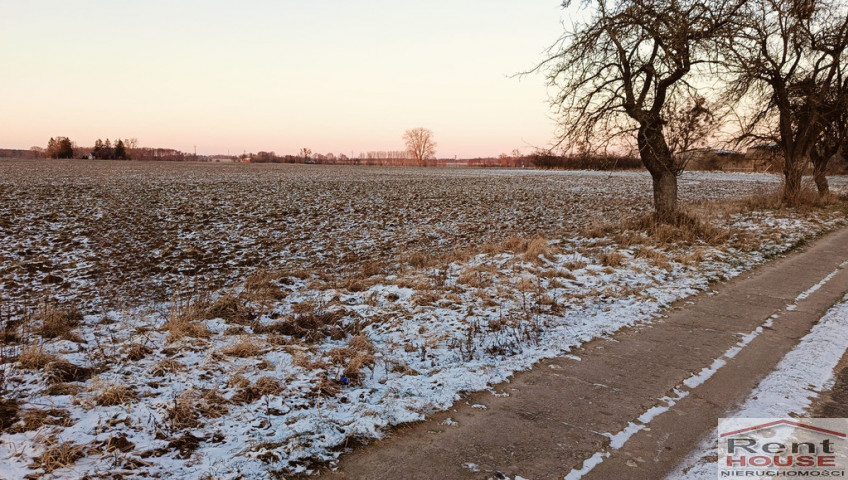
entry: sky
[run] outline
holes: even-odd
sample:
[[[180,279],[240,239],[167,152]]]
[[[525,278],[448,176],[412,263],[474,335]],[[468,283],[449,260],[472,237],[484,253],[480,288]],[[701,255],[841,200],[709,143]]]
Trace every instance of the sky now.
[[[534,67],[562,32],[562,0],[434,0],[414,2],[391,0],[259,0],[236,1],[144,0],[0,0],[0,148],[44,147],[51,136],[68,136],[79,145],[92,145],[97,138],[137,138],[142,146],[164,146],[204,154],[270,151],[287,155],[306,147],[317,153],[344,153],[404,149],[402,135],[407,128],[424,127],[434,131],[438,158],[490,156],[549,145],[556,131],[542,74],[517,78],[513,75]]]

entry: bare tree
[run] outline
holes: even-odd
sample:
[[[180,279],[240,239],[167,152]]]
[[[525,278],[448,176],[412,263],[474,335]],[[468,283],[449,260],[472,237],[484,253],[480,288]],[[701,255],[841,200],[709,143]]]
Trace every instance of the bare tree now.
[[[800,192],[803,172],[814,153],[815,146],[834,133],[827,133],[829,123],[834,121],[833,101],[845,87],[846,62],[845,54],[848,43],[848,16],[844,3],[838,0],[750,0],[735,19],[736,25],[732,34],[723,40],[721,53],[727,73],[729,98],[744,99],[740,104],[742,123],[741,140],[751,142],[771,141],[778,145],[784,159],[784,201],[794,204]],[[826,180],[819,190],[826,190]],[[822,168],[819,172],[823,178],[824,172]]]
[[[434,157],[436,152],[435,148],[437,145],[433,138],[433,131],[421,127],[408,130],[404,133],[403,138],[408,152],[412,158],[416,160],[419,166],[423,166],[425,161]]]
[[[298,156],[305,161],[309,160],[311,158],[312,154],[312,150],[308,148],[304,147],[300,149]]]
[[[665,133],[668,145],[676,164],[682,171],[691,156],[684,155],[698,148],[705,147],[721,125],[721,117],[714,113],[715,108],[709,105],[704,97],[697,95],[687,99],[671,98],[667,103],[664,116],[666,120]]]
[[[677,219],[677,177],[684,167],[673,155],[666,138],[667,104],[670,99],[693,96],[694,89],[686,79],[693,67],[708,61],[708,41],[721,33],[744,0],[595,0],[583,4],[589,11],[588,20],[575,24],[548,51],[548,58],[533,70],[545,70],[549,84],[560,91],[553,101],[561,119],[562,131],[559,143],[590,144],[613,142],[618,138],[636,138],[640,159],[653,178],[654,205],[658,220]],[[564,6],[569,7],[572,0],[565,0]]]
[[[840,158],[844,161],[848,153],[848,84],[844,79],[841,83],[844,88],[842,93],[834,98],[833,102],[829,104],[824,116],[825,120],[818,138],[810,153],[810,158],[813,165],[813,175],[819,194],[823,197],[829,195],[829,184],[826,176],[829,164],[834,158]]]

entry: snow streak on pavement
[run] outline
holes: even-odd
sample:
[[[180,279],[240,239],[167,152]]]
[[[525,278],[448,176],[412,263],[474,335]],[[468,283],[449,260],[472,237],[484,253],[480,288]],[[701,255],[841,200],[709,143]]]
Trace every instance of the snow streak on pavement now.
[[[688,396],[691,390],[706,382],[711,377],[733,357],[766,329],[772,326],[774,318],[770,317],[767,321],[753,331],[744,335],[738,343],[729,349],[720,357],[716,359],[711,366],[707,367],[687,378],[673,390],[673,395],[659,399],[659,404],[647,410],[635,420],[630,422],[623,430],[615,434],[605,433],[604,435],[610,438],[609,450],[599,451],[585,461],[581,468],[573,470],[566,475],[565,480],[578,480],[610,456],[610,450],[620,450],[633,435],[647,427],[653,419],[672,408],[682,399]]]
[[[740,418],[781,418],[793,416],[804,416],[806,410],[811,404],[811,392],[821,392],[829,388],[833,381],[833,371],[848,347],[848,295],[841,302],[830,309],[793,350],[788,353],[771,374],[762,381],[739,410],[728,416]],[[667,480],[696,480],[716,478],[717,432],[715,429],[677,469],[667,476]],[[804,298],[813,292],[808,291],[797,298]]]

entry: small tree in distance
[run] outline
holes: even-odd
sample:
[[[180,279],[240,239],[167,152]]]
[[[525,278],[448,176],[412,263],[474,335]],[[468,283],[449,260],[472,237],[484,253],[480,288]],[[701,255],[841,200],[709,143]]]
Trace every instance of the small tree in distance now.
[[[433,138],[433,132],[428,129],[420,127],[408,130],[404,133],[403,138],[410,156],[416,160],[419,166],[423,166],[426,159],[434,158],[436,143]]]

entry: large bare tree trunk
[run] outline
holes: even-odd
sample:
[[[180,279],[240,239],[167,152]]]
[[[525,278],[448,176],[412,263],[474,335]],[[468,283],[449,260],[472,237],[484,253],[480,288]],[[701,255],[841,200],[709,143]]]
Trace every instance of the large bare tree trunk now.
[[[677,211],[677,176],[673,173],[665,172],[658,175],[652,175],[653,183],[654,204],[657,215],[660,219],[669,220],[675,218]]]
[[[798,200],[800,194],[801,188],[804,164],[801,157],[797,156],[786,155],[784,167],[784,185],[783,200],[790,205],[794,205]]]
[[[813,177],[820,197],[826,197],[829,193],[829,185],[826,174],[827,167],[829,158],[825,155],[813,152],[811,155],[811,160],[813,164]]]
[[[678,213],[677,192],[677,170],[663,133],[661,120],[657,118],[650,121],[641,123],[637,136],[641,160],[652,176],[653,182],[653,192],[655,213],[658,220],[667,222],[676,219]]]

